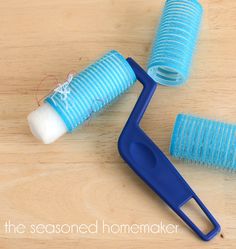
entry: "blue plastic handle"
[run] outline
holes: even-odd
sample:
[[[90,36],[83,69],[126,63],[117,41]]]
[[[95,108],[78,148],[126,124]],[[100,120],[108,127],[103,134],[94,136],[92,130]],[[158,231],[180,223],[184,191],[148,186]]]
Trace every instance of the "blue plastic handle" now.
[[[216,220],[183,178],[164,154],[145,133],[140,127],[139,124],[148,105],[155,91],[157,84],[152,79],[135,61],[130,58],[126,59],[134,71],[138,80],[141,82],[144,88],[120,136],[118,143],[118,148],[122,157],[142,180],[157,194],[164,200],[177,215],[181,217],[188,226],[203,240],[208,241],[212,239],[220,230],[220,226]],[[206,234],[203,233],[190,219],[181,209],[182,206],[187,203],[190,199],[194,199],[213,225],[213,230]]]

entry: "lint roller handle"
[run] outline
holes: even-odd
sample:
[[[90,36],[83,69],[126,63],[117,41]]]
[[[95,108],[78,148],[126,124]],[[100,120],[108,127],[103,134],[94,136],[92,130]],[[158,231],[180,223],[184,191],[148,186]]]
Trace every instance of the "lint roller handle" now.
[[[118,144],[119,152],[123,158],[143,181],[168,204],[173,211],[184,220],[187,225],[201,238],[206,241],[212,239],[220,230],[220,226],[218,223],[198,197],[164,154],[152,141],[139,126],[140,121],[148,105],[157,86],[157,85],[137,63],[130,58],[126,59],[134,71],[138,80],[143,84],[144,88],[120,136]],[[180,208],[191,199],[194,199],[213,225],[213,230],[206,234],[203,233]]]

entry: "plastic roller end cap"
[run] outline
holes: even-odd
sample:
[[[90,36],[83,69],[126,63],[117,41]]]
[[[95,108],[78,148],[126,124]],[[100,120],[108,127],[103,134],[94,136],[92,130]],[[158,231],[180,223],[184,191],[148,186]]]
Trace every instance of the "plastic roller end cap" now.
[[[33,135],[40,140],[45,144],[49,144],[52,143],[67,132],[67,130],[66,126],[60,117],[57,113],[49,104],[45,103],[44,104],[34,111],[29,114],[27,118],[30,129]]]

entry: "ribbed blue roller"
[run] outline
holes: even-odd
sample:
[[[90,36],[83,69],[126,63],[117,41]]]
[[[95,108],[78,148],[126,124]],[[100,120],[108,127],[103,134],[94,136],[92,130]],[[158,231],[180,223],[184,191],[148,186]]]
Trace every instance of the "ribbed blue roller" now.
[[[183,84],[188,78],[194,50],[195,49],[198,35],[203,11],[201,6],[197,0],[167,0],[165,6],[160,23],[160,27],[156,34],[148,64],[148,74],[157,82],[164,85],[173,86],[177,86]]]
[[[232,170],[236,170],[236,124],[229,124],[221,122],[214,121],[189,115],[180,114],[177,117],[172,136],[172,139],[170,148],[170,152],[172,156],[177,158],[186,160],[192,162],[199,163],[205,165],[212,165],[218,168],[222,168]]]
[[[55,91],[45,99],[45,102],[50,104],[60,116],[66,125],[68,132],[72,131],[77,127],[82,124],[94,113],[98,112],[127,90],[136,81],[136,77],[132,69],[124,57],[116,51],[110,51],[110,52],[78,74],[74,76],[70,83],[65,85],[62,85],[58,91]]]

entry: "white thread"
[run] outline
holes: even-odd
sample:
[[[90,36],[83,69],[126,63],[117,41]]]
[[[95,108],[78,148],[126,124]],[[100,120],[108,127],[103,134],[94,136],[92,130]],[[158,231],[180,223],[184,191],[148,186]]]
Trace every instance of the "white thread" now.
[[[66,108],[67,111],[69,106],[67,100],[67,98],[71,91],[70,87],[69,86],[69,85],[73,79],[74,75],[73,74],[69,74],[66,81],[62,84],[58,84],[58,86],[53,90],[54,94],[53,92],[51,99],[52,98],[53,103],[56,105],[56,101],[55,103],[53,96],[54,98],[55,94],[59,93],[60,95],[61,100],[65,102]]]

